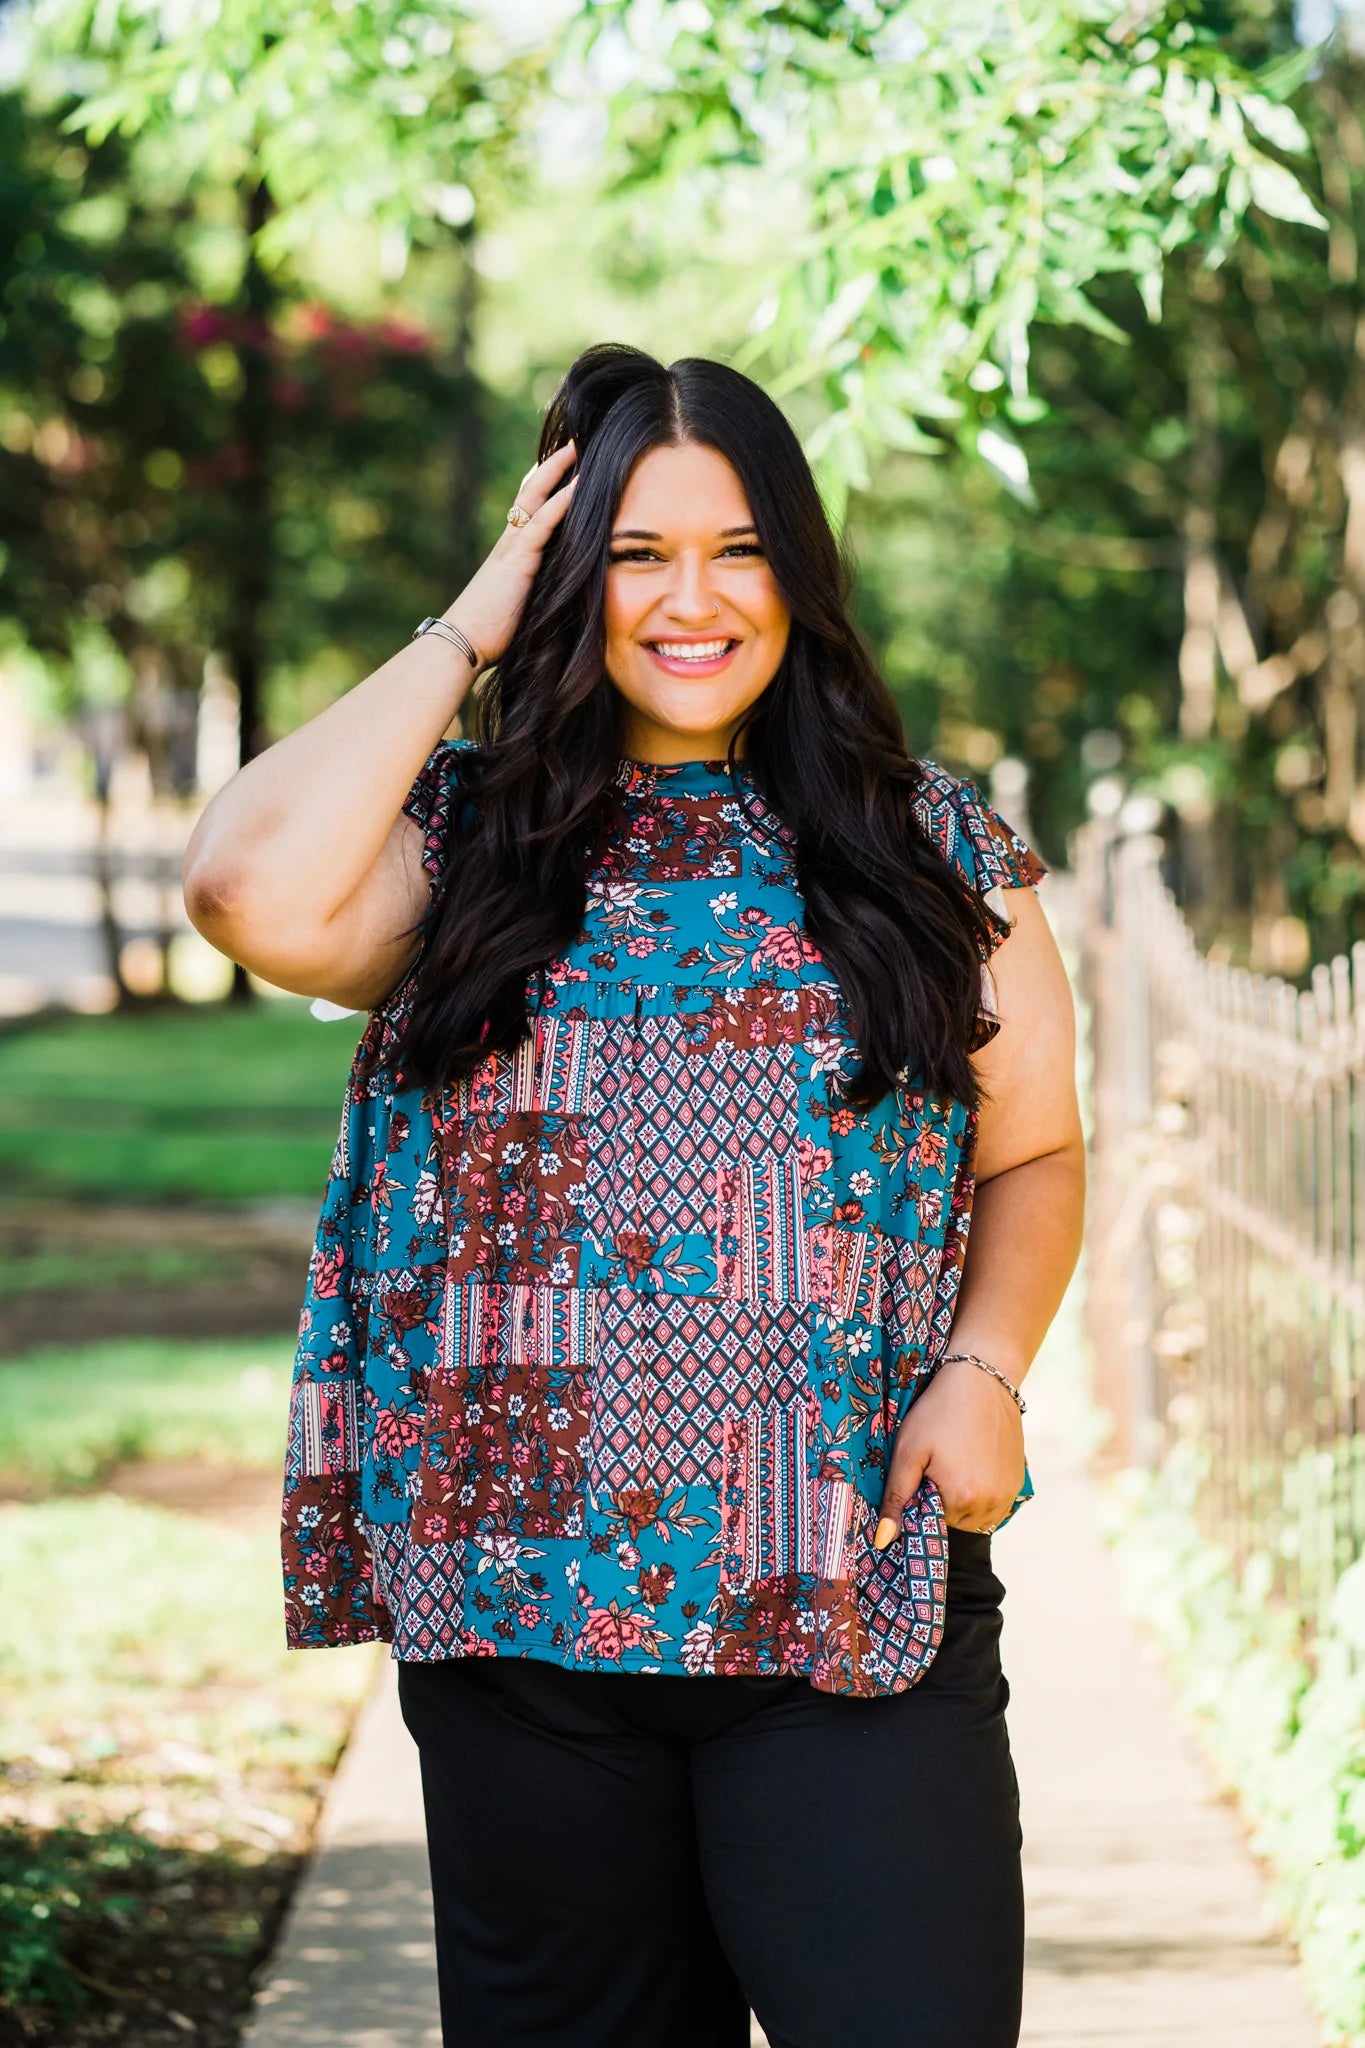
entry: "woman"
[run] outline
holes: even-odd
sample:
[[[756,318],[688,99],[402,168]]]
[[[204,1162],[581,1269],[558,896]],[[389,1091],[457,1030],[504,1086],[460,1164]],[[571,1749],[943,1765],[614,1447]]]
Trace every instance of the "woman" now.
[[[345,697],[242,769],[206,809],[187,850],[186,896],[199,929],[274,984],[373,1012],[356,1053],[300,1322],[285,1485],[285,1589],[292,1646],[388,1640],[423,1774],[446,2043],[741,2048],[751,2005],[775,2048],[1007,2048],[1018,2039],[1022,1935],[1019,1807],[1006,1730],[991,1533],[1029,1495],[1018,1390],[1076,1260],[1083,1182],[1068,988],[1032,886],[1043,867],[969,785],[907,755],[897,711],[844,610],[849,579],[793,431],[758,387],[721,364],[600,346],[571,366],[499,542],[446,614]],[[480,670],[473,739],[443,739]]]

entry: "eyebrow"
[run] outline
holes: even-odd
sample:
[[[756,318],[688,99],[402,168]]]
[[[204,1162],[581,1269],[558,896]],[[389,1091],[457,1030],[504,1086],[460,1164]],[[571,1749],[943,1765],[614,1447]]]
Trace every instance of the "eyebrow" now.
[[[633,538],[658,541],[664,538],[660,533],[638,529],[622,529],[614,532],[611,537],[614,540]],[[720,530],[719,537],[727,538],[750,534],[757,534],[757,529],[752,525],[743,525]]]

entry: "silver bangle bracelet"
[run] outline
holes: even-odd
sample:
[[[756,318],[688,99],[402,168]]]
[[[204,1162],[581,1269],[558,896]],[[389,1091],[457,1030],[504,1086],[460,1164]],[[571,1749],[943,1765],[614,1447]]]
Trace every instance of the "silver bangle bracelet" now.
[[[450,622],[435,616],[429,616],[415,629],[411,637],[415,639],[429,632],[436,632],[441,638],[446,638],[466,655],[471,667],[478,668],[480,660],[478,653],[463,633]]]
[[[971,1362],[992,1376],[1003,1385],[1015,1403],[1021,1416],[1026,1413],[1026,1404],[1017,1387],[995,1366],[974,1354],[966,1353],[954,1353],[943,1358],[939,1364],[962,1361]]]

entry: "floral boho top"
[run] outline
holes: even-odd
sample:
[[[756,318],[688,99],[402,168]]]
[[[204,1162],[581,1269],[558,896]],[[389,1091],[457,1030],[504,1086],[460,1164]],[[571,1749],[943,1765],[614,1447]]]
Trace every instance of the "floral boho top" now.
[[[871,1546],[894,1428],[946,1351],[971,1212],[975,1116],[909,1077],[867,1114],[841,1105],[834,1082],[859,1064],[837,980],[804,931],[790,835],[740,765],[744,803],[720,760],[661,765],[621,759],[613,791],[617,807],[577,942],[528,993],[532,1028],[513,1055],[492,1054],[460,1084],[426,1094],[403,1083],[399,1039],[419,962],[368,1020],[349,1075],[302,1306],[290,1402],[282,1530],[287,1643],[298,1649],[385,1640],[402,1660],[513,1653],[590,1671],[804,1674],[820,1690],[858,1695],[901,1692],[924,1671],[941,1641],[948,1552],[941,1499],[926,1478],[884,1553]],[[916,814],[950,865],[983,895],[1040,880],[1044,865],[967,783],[925,763]],[[456,755],[472,741],[441,741],[402,806],[422,827],[433,914],[446,884]]]

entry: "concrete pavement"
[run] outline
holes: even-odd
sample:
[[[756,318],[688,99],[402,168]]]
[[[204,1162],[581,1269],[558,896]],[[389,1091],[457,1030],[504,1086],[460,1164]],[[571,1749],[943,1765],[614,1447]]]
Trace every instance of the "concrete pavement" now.
[[[313,1859],[292,1900],[269,1973],[255,2001],[242,2048],[440,2048],[431,1904],[417,1752],[401,1718],[392,1659],[383,1645],[376,1649],[376,1675],[323,1811]]]
[[[1324,2036],[1310,2014],[1294,1954],[1273,1930],[1261,1875],[1245,1846],[1236,1810],[1220,1798],[1181,1723],[1172,1695],[1150,1651],[1119,1606],[1117,1570],[1097,1530],[1095,1490],[1049,1425],[1046,1382],[1034,1393],[1031,1374],[1029,1448],[1037,1495],[996,1542],[997,1571],[1007,1587],[1002,1657],[1011,1688],[1009,1724],[1021,1791],[1027,1906],[1024,2048],[1318,2048]]]

